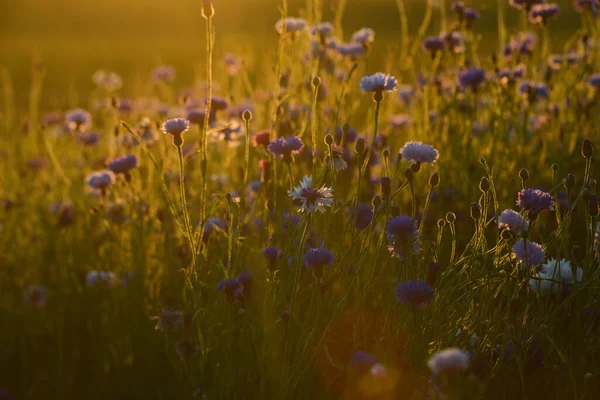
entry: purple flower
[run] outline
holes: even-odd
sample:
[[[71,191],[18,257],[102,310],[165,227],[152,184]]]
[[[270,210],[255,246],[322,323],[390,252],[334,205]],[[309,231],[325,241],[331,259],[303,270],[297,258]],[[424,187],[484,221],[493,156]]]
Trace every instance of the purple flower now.
[[[412,141],[407,143],[400,149],[400,153],[405,160],[416,163],[429,163],[433,164],[438,159],[439,155],[438,151],[434,147],[430,145],[419,142]]]
[[[304,146],[302,140],[296,136],[291,136],[286,138],[282,137],[277,138],[270,142],[268,146],[268,151],[273,155],[282,158],[288,158],[300,152]]]
[[[461,87],[466,88],[471,88],[475,90],[483,83],[485,82],[486,78],[486,74],[485,70],[478,68],[469,68],[471,69],[464,70],[460,73],[459,78],[459,83]]]
[[[466,22],[467,22],[467,26],[469,26],[475,21],[480,19],[481,17],[479,11],[473,8],[465,8],[463,12],[463,16]]]
[[[464,371],[469,367],[470,357],[468,353],[462,350],[455,348],[448,348],[433,355],[429,360],[427,364],[435,377],[443,373],[450,372]]]
[[[535,5],[544,3],[545,0],[510,0],[509,2],[511,6],[516,7],[514,8],[529,10]]]
[[[219,282],[217,286],[217,290],[222,291],[225,295],[226,301],[231,303],[236,301],[235,296],[235,291],[242,286],[236,279],[226,279]]]
[[[108,164],[108,169],[109,169],[116,174],[128,174],[130,170],[137,167],[137,157],[134,155],[126,155],[121,157],[117,157]]]
[[[436,52],[445,50],[445,42],[444,38],[437,36],[431,36],[425,38],[422,42],[422,49],[431,52],[433,56]]]
[[[189,129],[189,121],[182,118],[175,118],[166,121],[162,126],[162,131],[166,134],[170,134],[175,136],[179,136],[185,132]]]
[[[513,249],[513,254],[514,258],[521,262],[521,268],[532,268],[537,266],[541,264],[544,260],[545,256],[544,252],[539,244],[522,239],[514,244]]]
[[[517,205],[524,210],[529,211],[538,212],[551,211],[554,207],[555,202],[550,194],[544,191],[537,189],[528,188],[520,191],[518,195]]]
[[[335,45],[335,50],[341,55],[345,57],[355,57],[359,56],[364,55],[365,51],[364,47],[359,43],[339,43]]]
[[[28,288],[24,294],[24,299],[25,303],[34,307],[39,308],[44,307],[46,303],[48,298],[48,294],[46,288],[41,285],[36,285]]]
[[[397,87],[397,82],[396,78],[388,74],[379,72],[371,75],[364,76],[361,80],[359,85],[363,93],[372,92],[394,91]]]
[[[65,113],[65,123],[69,129],[73,130],[82,131],[91,125],[92,118],[90,113],[80,108],[70,110]]]
[[[531,54],[534,48],[537,43],[537,36],[532,33],[529,32],[525,33],[520,33],[513,37],[510,43],[506,45],[504,53],[508,60],[512,59],[512,54],[515,53],[519,56]]]
[[[573,0],[574,7],[577,12],[581,13],[586,11],[591,11],[592,14],[595,18],[598,14],[598,12],[600,5],[598,0]]]
[[[93,189],[100,190],[104,190],[114,183],[116,180],[114,173],[110,170],[103,170],[101,171],[93,172],[86,177],[86,184]]]
[[[528,222],[518,213],[511,209],[503,210],[498,219],[498,227],[501,229],[507,229],[515,233],[519,234],[523,231],[527,231],[529,227]]]
[[[355,223],[357,228],[361,230],[365,229],[371,222],[373,215],[373,210],[370,204],[364,203],[359,203],[355,217]]]
[[[214,108],[214,110],[218,111],[227,109],[229,107],[229,103],[225,98],[217,96],[213,96],[211,100],[211,108]]]
[[[314,248],[309,250],[304,254],[303,258],[304,264],[306,268],[312,269],[316,277],[320,278],[323,274],[323,266],[329,266],[334,263],[335,259],[334,255],[328,250],[324,248]]]
[[[549,19],[554,17],[558,15],[560,8],[557,4],[535,4],[531,9],[529,15],[529,20],[533,23],[541,23],[546,24]]]
[[[282,257],[283,253],[281,248],[269,246],[264,249],[262,253],[265,258],[266,258],[269,268],[274,268],[278,260]]]
[[[151,74],[153,81],[158,82],[168,83],[174,81],[176,75],[176,71],[174,67],[169,65],[163,65],[165,66],[160,66],[154,69]]]
[[[410,304],[415,309],[421,309],[433,299],[435,293],[434,290],[428,282],[422,281],[407,281],[399,284],[396,289],[397,298],[399,303],[404,304]]]
[[[362,350],[358,350],[351,355],[351,360],[354,365],[361,373],[365,373],[371,370],[374,365],[377,364],[377,360],[375,356],[366,352]]]
[[[189,109],[187,113],[187,119],[191,124],[195,124],[199,126],[203,126],[205,121],[206,115],[206,110],[204,109]],[[214,118],[214,109],[211,109],[209,121],[211,123]]]
[[[240,284],[244,294],[247,299],[251,294],[253,282],[253,279],[251,275],[243,272],[239,274],[236,280]]]
[[[591,76],[590,77],[587,82],[589,88],[597,90],[598,89],[600,89],[600,74],[595,74]]]
[[[301,18],[287,17],[289,18],[282,19],[277,22],[275,26],[276,31],[280,34],[283,33],[283,29],[285,24],[285,32],[296,32],[303,31],[306,27],[306,20]]]
[[[163,309],[160,316],[154,317],[154,319],[157,319],[157,323],[155,329],[159,330],[166,333],[177,330],[181,327],[184,323],[183,313],[179,311],[173,311],[169,309]]]
[[[373,42],[375,37],[375,33],[372,29],[368,28],[363,28],[358,31],[354,32],[352,36],[352,42],[363,44],[368,44]]]
[[[396,257],[402,260],[407,256],[420,253],[420,234],[417,227],[417,223],[411,217],[402,215],[389,220],[387,227],[386,225],[387,238],[389,243],[388,248]]]
[[[541,82],[525,81],[519,87],[519,93],[526,99],[530,102],[534,102],[538,99],[549,99],[549,88],[545,83]]]

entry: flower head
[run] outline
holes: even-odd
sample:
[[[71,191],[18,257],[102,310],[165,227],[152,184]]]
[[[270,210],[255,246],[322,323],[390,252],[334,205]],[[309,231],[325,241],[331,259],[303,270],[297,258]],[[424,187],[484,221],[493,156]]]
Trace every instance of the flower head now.
[[[108,169],[117,174],[128,174],[130,170],[136,168],[138,164],[136,155],[126,155],[124,156],[118,157],[111,161],[108,165]]]
[[[480,85],[484,83],[486,79],[486,71],[482,69],[478,68],[471,68],[462,71],[459,76],[459,83],[462,88],[472,88],[473,90],[477,89]]]
[[[529,228],[529,224],[520,214],[515,211],[511,209],[503,210],[498,219],[498,227],[501,229],[507,229],[514,233],[519,234],[523,231],[527,231]]]
[[[288,193],[294,201],[299,203],[300,207],[299,212],[303,212],[312,213],[316,211],[324,212],[326,207],[331,207],[333,202],[332,195],[332,189],[325,187],[324,185],[320,188],[312,188],[312,176],[305,176],[301,182],[300,180],[300,185],[294,188],[294,190],[288,190]]]
[[[333,170],[337,172],[344,170],[349,166],[344,158],[345,153],[345,149],[341,146],[333,144],[331,147],[331,151],[328,157],[331,161]]]
[[[590,77],[587,82],[589,88],[596,90],[600,89],[600,74],[595,74],[591,76]]]
[[[115,174],[110,170],[103,170],[101,171],[93,172],[86,177],[86,184],[93,189],[98,190],[104,190],[113,184],[116,180]]]
[[[558,15],[560,8],[557,4],[535,4],[531,9],[529,15],[529,20],[533,23],[541,23],[546,24],[549,19],[554,17]]]
[[[438,160],[439,154],[437,150],[433,146],[419,142],[412,141],[407,143],[400,149],[400,153],[405,160],[416,163],[430,163],[432,164]]]
[[[275,156],[279,157],[283,159],[289,158],[293,155],[297,154],[303,149],[304,145],[301,139],[296,136],[291,136],[286,138],[282,137],[279,137],[270,142],[267,148],[270,153]]]
[[[527,240],[521,239],[515,243],[513,247],[513,257],[519,261],[521,261],[521,268],[530,268],[535,267],[542,263],[545,257],[545,254],[542,248],[539,244]]]
[[[370,92],[374,92],[393,91],[397,88],[397,82],[396,78],[390,75],[379,72],[375,74],[366,76],[362,78],[359,85],[361,89],[364,93]]]
[[[518,9],[523,9],[530,10],[534,5],[541,4],[545,2],[545,0],[510,0],[509,2],[511,6],[512,6]]]
[[[121,77],[117,74],[113,72],[102,70],[98,70],[93,74],[92,79],[95,84],[100,88],[108,92],[112,92],[118,90],[122,87],[122,81]]]
[[[517,205],[524,210],[528,211],[539,212],[549,211],[553,210],[555,203],[552,196],[548,193],[544,191],[538,189],[528,188],[520,191],[518,195]]]
[[[542,264],[541,270],[530,280],[530,286],[533,291],[540,293],[552,292],[557,293],[562,290],[569,289],[572,284],[582,281],[583,271],[581,268],[576,268],[575,275],[569,260],[563,260],[549,259],[546,263]]]
[[[435,377],[443,373],[449,373],[463,371],[468,368],[470,360],[469,354],[462,350],[455,348],[449,348],[435,354],[428,360],[427,364]]]
[[[329,37],[333,34],[334,30],[334,26],[329,22],[323,22],[311,28],[311,33],[314,34],[318,33],[321,37],[325,38]]]
[[[404,304],[410,304],[413,308],[418,309],[422,308],[433,299],[435,293],[430,284],[424,281],[407,281],[399,284],[396,289],[397,298],[399,303]]]
[[[170,134],[174,136],[178,136],[186,132],[189,128],[189,121],[185,119],[181,118],[175,118],[166,121],[162,126],[162,131],[166,134]]]
[[[151,75],[153,81],[158,82],[168,83],[174,81],[176,75],[176,71],[174,67],[169,65],[164,65],[156,68],[152,71]]]
[[[65,123],[70,130],[77,131],[83,131],[87,129],[91,124],[92,118],[90,113],[80,108],[70,110],[65,113]]]
[[[335,45],[335,49],[342,57],[355,57],[360,56],[365,54],[365,50],[363,46],[359,43],[338,43]]]
[[[444,51],[446,46],[446,41],[443,37],[437,36],[430,36],[423,39],[422,44],[422,49],[431,52],[433,56],[439,51]]]
[[[352,36],[352,41],[358,43],[365,45],[373,42],[375,37],[375,32],[370,28],[363,28],[358,31],[354,32]]]
[[[179,311],[173,311],[169,309],[163,309],[160,315],[152,318],[157,320],[157,325],[156,323],[155,329],[159,330],[166,333],[177,330],[184,325],[184,320],[183,313]]]
[[[303,31],[306,27],[306,20],[299,18],[289,17],[284,19],[277,22],[275,26],[276,31],[280,34],[283,32],[284,25],[285,23],[285,28],[286,32],[296,32]]]
[[[389,243],[388,248],[396,257],[402,260],[407,256],[420,253],[420,234],[417,227],[417,222],[410,217],[409,216],[401,215],[390,220],[386,226],[387,238]]]

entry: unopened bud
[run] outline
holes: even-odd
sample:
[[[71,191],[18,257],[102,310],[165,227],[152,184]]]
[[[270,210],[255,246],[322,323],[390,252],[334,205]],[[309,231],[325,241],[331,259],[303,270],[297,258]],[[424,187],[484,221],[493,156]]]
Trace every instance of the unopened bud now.
[[[555,173],[557,173],[559,170],[559,165],[557,163],[553,163],[551,167],[552,171]]]
[[[330,134],[326,134],[328,135],[325,135],[324,141],[326,145],[331,146],[333,144],[334,140],[333,136],[330,135]]]
[[[593,144],[589,139],[585,139],[583,142],[582,147],[582,155],[586,158],[590,158],[594,156],[594,148]]]
[[[382,194],[386,197],[390,196],[391,191],[390,177],[382,177],[380,182]]]
[[[598,200],[598,196],[596,195],[591,195],[588,201],[588,211],[590,216],[593,217],[597,217],[599,209],[597,208],[599,207]]]
[[[446,218],[447,222],[451,224],[455,222],[456,220],[456,216],[453,212],[449,212],[446,214]]]
[[[390,152],[388,148],[384,148],[382,152],[382,156],[387,159],[388,157],[389,159],[390,153]]]
[[[411,164],[411,167],[410,167],[413,172],[416,173],[420,171],[420,166],[421,166],[419,162]]]
[[[406,168],[404,174],[405,178],[410,182],[413,180],[414,174],[411,168]]]
[[[528,181],[529,177],[529,173],[527,169],[523,168],[519,171],[519,176],[522,180],[524,182]]]
[[[490,190],[491,184],[490,186],[490,182],[487,177],[482,177],[480,181],[479,186],[480,190],[484,193],[486,193]]]
[[[252,114],[250,110],[246,109],[243,113],[242,116],[243,120],[247,122],[251,120],[252,118]]]
[[[581,194],[582,199],[587,202],[590,199],[592,195],[589,189],[588,188],[584,188]]]
[[[206,19],[211,18],[214,16],[214,8],[212,4],[212,0],[203,0],[202,16]]]
[[[574,177],[570,172],[565,179],[564,182],[565,189],[566,188],[569,192],[575,185],[575,179]]]
[[[355,146],[355,151],[358,155],[362,156],[364,154],[366,147],[365,142],[363,138],[359,138],[356,143]]]
[[[381,205],[382,201],[381,197],[379,195],[375,195],[372,199],[371,204],[372,202],[373,209],[377,209]]]
[[[429,185],[433,188],[437,187],[438,186],[440,181],[438,172],[434,172],[430,177],[429,181]]]
[[[312,83],[313,87],[317,87],[320,86],[321,82],[321,79],[317,76],[312,79]]]
[[[480,207],[479,203],[472,203],[471,206],[470,212],[471,216],[474,220],[478,220],[481,216],[481,205]]]

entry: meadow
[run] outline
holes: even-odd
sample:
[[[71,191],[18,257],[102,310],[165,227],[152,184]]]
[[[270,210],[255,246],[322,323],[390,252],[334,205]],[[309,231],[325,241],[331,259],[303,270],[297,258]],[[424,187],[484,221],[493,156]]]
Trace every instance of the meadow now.
[[[479,1],[333,0],[179,1],[25,1],[2,5],[0,77],[0,284],[0,399],[595,399],[600,397],[600,232],[595,145],[600,138],[600,31],[598,1],[492,0]]]

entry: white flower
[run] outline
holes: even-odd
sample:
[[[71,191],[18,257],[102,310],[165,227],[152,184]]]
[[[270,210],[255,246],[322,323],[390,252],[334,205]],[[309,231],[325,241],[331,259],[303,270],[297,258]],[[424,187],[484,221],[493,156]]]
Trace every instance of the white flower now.
[[[433,146],[419,142],[412,141],[406,143],[400,150],[399,152],[405,160],[416,163],[433,163],[437,161],[439,154],[437,150]]]
[[[325,211],[325,207],[331,207],[333,202],[332,195],[332,189],[325,187],[324,185],[320,188],[312,188],[312,176],[305,176],[300,183],[300,186],[294,187],[294,190],[288,190],[288,194],[292,197],[294,201],[298,201],[300,204],[299,212],[305,212],[312,213],[316,211],[323,212]]]
[[[467,352],[456,348],[449,348],[435,354],[429,359],[427,364],[435,376],[436,376],[444,372],[467,370],[469,363],[469,356]]]
[[[397,86],[397,82],[396,78],[388,74],[379,72],[372,75],[368,75],[362,78],[359,85],[361,89],[364,93],[371,92],[375,92],[392,91],[396,90]]]
[[[581,268],[576,268],[575,276],[573,275],[573,271],[570,262],[567,260],[562,260],[550,259],[542,265],[541,271],[534,276],[530,281],[530,286],[532,290],[540,294],[550,292],[556,293],[560,291],[564,285],[568,285],[582,281],[583,272]]]

